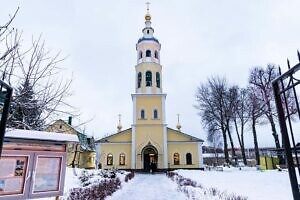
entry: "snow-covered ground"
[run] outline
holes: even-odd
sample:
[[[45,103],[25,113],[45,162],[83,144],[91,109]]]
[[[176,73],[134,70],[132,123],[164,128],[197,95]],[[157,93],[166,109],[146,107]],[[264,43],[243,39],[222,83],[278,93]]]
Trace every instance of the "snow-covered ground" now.
[[[80,181],[78,178],[81,173],[82,173],[83,169],[81,169],[75,168],[75,173],[73,168],[66,168],[65,180],[64,189],[64,195],[59,198],[61,200],[66,200],[69,194],[69,190],[73,188],[83,187],[82,186]],[[125,176],[127,173],[127,172],[122,174],[118,173],[116,174],[117,176],[120,180],[123,186],[125,183]],[[93,182],[98,182],[103,178],[99,176],[96,176],[91,179],[89,179]],[[55,200],[55,197],[50,197],[46,198],[40,198],[36,200]],[[97,173],[98,170],[87,170],[88,174],[95,173],[93,174]],[[77,176],[75,175],[76,172]]]
[[[124,185],[120,190],[116,191],[113,195],[106,198],[106,200],[121,200],[119,199],[128,200],[183,200],[187,199],[185,195],[177,190],[177,184],[172,181],[168,178],[167,178],[165,174],[154,174],[156,175],[148,174],[136,174],[134,178],[127,184]]]
[[[187,170],[176,170],[176,172],[184,177],[189,178],[195,181],[203,186],[207,188],[213,187],[218,189],[221,191],[225,191],[228,193],[233,193],[244,196],[248,197],[248,200],[293,200],[289,179],[288,172],[286,171],[269,170],[265,171],[259,171],[254,168],[243,168],[241,171],[236,168],[225,168],[224,171],[209,171]]]
[[[176,170],[176,172],[184,177],[192,179],[206,188],[216,188],[222,192],[229,194],[233,193],[247,197],[248,197],[248,200],[266,200],[270,199],[275,200],[293,200],[292,196],[289,179],[287,171],[267,170],[269,171],[259,171],[254,168],[243,168],[241,171],[236,168],[225,168],[224,171],[210,171],[188,170]],[[121,199],[128,200],[183,200],[188,199],[183,192],[178,191],[178,187],[176,183],[170,179],[164,174],[136,174],[134,178],[127,183],[124,183],[125,174],[118,174],[118,176],[122,182],[121,189],[117,190],[113,195],[106,198],[108,200],[117,200]],[[72,169],[68,168],[66,172],[65,189],[65,195],[59,199],[64,199],[67,197],[69,189],[76,187],[81,187],[81,183],[76,176],[74,176]],[[43,200],[53,200],[56,198],[44,198]],[[77,169],[77,173],[80,174],[81,169]]]

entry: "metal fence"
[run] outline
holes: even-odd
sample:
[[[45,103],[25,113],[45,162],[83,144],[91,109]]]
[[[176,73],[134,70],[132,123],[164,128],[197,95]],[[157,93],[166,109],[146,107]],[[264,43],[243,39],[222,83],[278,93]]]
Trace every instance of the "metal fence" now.
[[[277,78],[272,82],[275,99],[278,115],[279,123],[281,131],[286,160],[289,173],[289,176],[293,194],[294,200],[299,200],[300,198],[299,184],[300,180],[300,166],[298,157],[300,153],[299,148],[300,148],[299,137],[300,139],[299,131],[295,126],[295,122],[299,124],[300,116],[300,110],[298,98],[297,93],[297,87],[300,83],[300,79],[296,77],[300,75],[299,71],[300,67],[300,55],[298,51],[299,63],[291,68],[289,62],[287,62],[289,70],[281,75]],[[298,173],[295,173],[297,169]]]

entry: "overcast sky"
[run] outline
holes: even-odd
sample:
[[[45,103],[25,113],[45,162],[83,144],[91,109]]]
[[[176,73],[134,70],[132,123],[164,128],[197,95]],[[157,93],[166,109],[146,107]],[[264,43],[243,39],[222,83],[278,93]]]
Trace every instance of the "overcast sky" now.
[[[197,111],[194,107],[196,86],[212,75],[226,76],[230,83],[246,86],[250,68],[257,65],[265,66],[269,63],[279,64],[286,71],[286,57],[290,59],[292,65],[297,63],[296,50],[300,48],[300,20],[300,0],[253,0],[249,1],[231,0],[222,1],[218,0],[201,1],[197,0],[152,0],[150,7],[155,37],[159,39],[162,46],[161,53],[161,63],[163,67],[163,90],[167,93],[166,110],[168,126],[175,129],[177,119],[176,114],[180,113],[181,117],[182,131],[201,138],[206,139]],[[86,125],[86,131],[98,137],[115,132],[118,120],[118,113],[122,114],[122,122],[123,128],[130,128],[132,121],[132,103],[130,94],[134,92],[134,83],[136,59],[135,44],[142,35],[141,31],[144,26],[144,16],[146,12],[145,1],[137,0],[96,0],[92,1],[68,0],[28,0],[20,1],[12,0],[6,1],[0,0],[0,25],[6,21],[9,13],[13,13],[16,8],[20,6],[19,13],[14,21],[13,26],[23,30],[23,45],[26,45],[32,36],[37,37],[41,34],[46,41],[46,46],[54,51],[60,51],[69,58],[62,64],[66,69],[66,78],[72,74],[74,78],[72,89],[73,95],[68,101],[82,112],[80,119],[74,119],[75,123],[83,122],[93,117],[93,121]],[[259,131],[260,146],[269,146],[274,144],[269,127]],[[250,131],[246,136],[246,142],[248,146],[252,146],[252,139]]]

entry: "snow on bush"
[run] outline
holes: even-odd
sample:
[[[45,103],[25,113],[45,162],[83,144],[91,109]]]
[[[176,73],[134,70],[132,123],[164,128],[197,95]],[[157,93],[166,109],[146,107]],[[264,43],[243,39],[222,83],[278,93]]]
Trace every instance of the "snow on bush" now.
[[[80,187],[70,189],[68,195],[67,200],[92,200],[97,199],[101,200],[108,196],[109,196],[117,190],[121,188],[121,180],[126,182],[134,177],[134,173],[130,172],[120,171],[114,170],[82,170],[78,178],[80,182]]]
[[[117,172],[116,171],[106,170],[82,170],[82,171],[78,178],[81,182],[82,186],[84,186],[84,187],[89,185],[101,182],[104,178],[112,179],[116,178],[117,174],[116,176]],[[123,174],[123,171],[122,172]]]
[[[115,192],[115,191],[121,187],[121,182],[119,178],[116,178],[112,179],[105,179],[100,182],[96,184],[91,185],[87,187],[78,188],[74,188],[70,190],[70,194],[69,195],[68,200],[83,200],[81,199],[88,200],[93,200],[97,199],[101,200],[105,199],[105,197],[109,196]]]
[[[133,178],[134,178],[135,175],[133,171],[131,172],[127,174],[126,174],[125,178],[125,182],[127,182]]]
[[[213,187],[209,188],[205,188],[200,184],[188,178],[182,177],[184,176],[179,175],[175,172],[169,171],[166,175],[178,184],[178,187],[179,191],[184,192],[189,199],[216,200],[247,200],[248,198],[246,197],[234,194],[228,194],[226,191],[222,192],[218,189]]]

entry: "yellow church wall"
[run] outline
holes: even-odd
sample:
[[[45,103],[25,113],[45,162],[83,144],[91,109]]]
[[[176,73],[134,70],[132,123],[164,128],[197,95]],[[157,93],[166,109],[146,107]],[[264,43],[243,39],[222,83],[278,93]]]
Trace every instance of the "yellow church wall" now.
[[[169,129],[167,130],[168,136],[168,141],[191,141],[191,137],[180,133],[181,132],[179,132],[175,130]]]
[[[162,158],[163,152],[163,126],[159,125],[137,125],[136,128],[136,154],[137,152],[136,167],[138,169],[143,169],[144,167],[143,157],[142,152],[143,148],[149,144],[149,142],[157,149],[158,153],[158,157],[157,164],[159,168],[163,168],[163,156]]]
[[[137,76],[138,72],[140,72],[144,75],[143,76],[141,84],[141,88],[138,89],[139,92],[137,93],[153,93],[151,94],[161,93],[162,91],[162,74],[161,72],[162,66],[156,63],[151,63],[151,65],[143,63],[142,63],[137,66],[136,75]],[[146,87],[145,79],[145,75],[146,71],[151,71],[152,73],[152,87]],[[156,72],[159,72],[160,74],[160,88],[157,88],[156,85]],[[136,83],[137,81],[137,77],[136,78]],[[136,86],[137,88],[137,85]]]
[[[145,58],[145,53],[147,49],[151,50],[151,56],[152,54],[150,61],[155,62],[159,60],[160,59],[155,59],[154,55],[154,51],[157,50],[159,52],[161,48],[161,45],[157,43],[155,43],[149,42],[151,43],[144,41],[146,42],[142,42],[137,45],[137,55],[139,58],[139,52],[142,51],[144,56],[142,57],[144,58],[140,59],[140,62],[146,62],[147,60],[146,56]]]
[[[118,134],[112,136],[107,139],[110,142],[131,142],[131,133],[132,129],[127,129],[129,130],[123,130],[125,131]]]
[[[168,144],[168,164],[169,168],[199,168],[198,148],[198,144],[197,142],[189,143],[178,142],[173,144]],[[186,162],[186,155],[187,153],[191,153],[192,157],[192,165],[187,165]],[[179,153],[180,159],[179,165],[174,165],[174,153]]]
[[[151,65],[148,64],[150,63],[139,63],[141,64],[137,65],[136,66],[137,71],[142,72],[147,72],[145,71],[150,70],[154,72],[161,72],[162,68],[162,67],[160,64],[156,63],[151,63]]]
[[[153,95],[154,96],[137,96],[136,99],[136,115],[137,119],[136,124],[162,124],[162,97]],[[158,119],[153,119],[153,113],[154,109],[157,109],[158,113]],[[143,108],[145,111],[145,119],[141,119],[140,113]]]
[[[110,144],[103,143],[101,144],[100,153],[100,162],[102,166],[103,169],[130,169],[131,167],[131,144],[118,144],[120,143]],[[120,165],[119,161],[119,157],[121,153],[124,153],[125,155],[125,165]],[[113,156],[113,165],[107,165],[107,156],[108,154],[112,154]]]
[[[139,50],[143,50],[144,53],[147,49],[155,50],[158,50],[159,51],[161,47],[160,44],[156,43],[148,42],[144,41],[144,42],[139,43],[137,50],[137,51]]]

